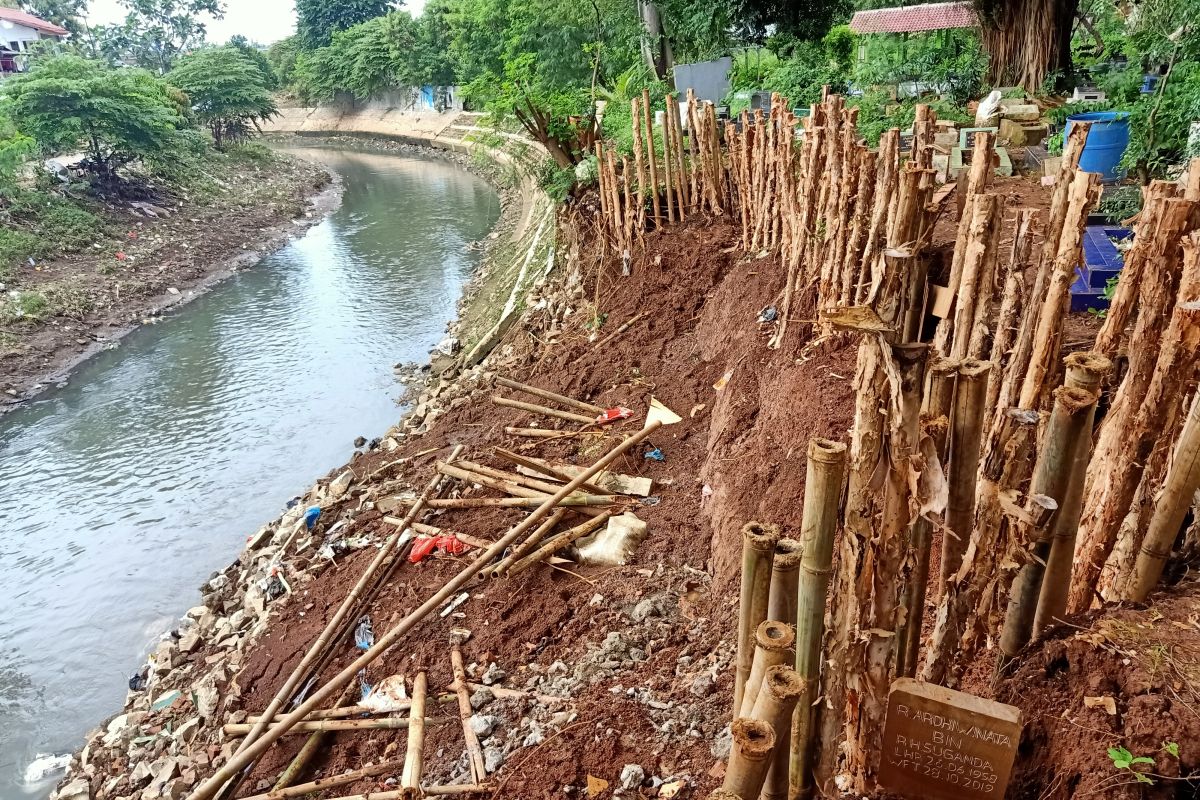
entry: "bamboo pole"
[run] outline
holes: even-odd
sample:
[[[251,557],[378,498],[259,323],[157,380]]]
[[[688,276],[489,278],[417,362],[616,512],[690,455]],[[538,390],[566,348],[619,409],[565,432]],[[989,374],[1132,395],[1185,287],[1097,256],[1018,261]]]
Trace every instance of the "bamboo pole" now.
[[[775,731],[769,723],[755,719],[742,717],[734,720],[731,727],[733,742],[730,758],[727,767],[722,789],[742,798],[759,798],[771,761],[771,756],[776,743]]]
[[[641,126],[640,96],[634,96],[630,101],[630,107],[635,168],[637,175],[636,202],[636,213],[634,223],[640,237],[644,234],[645,226],[646,190],[647,184],[643,151],[644,147]]]
[[[325,732],[404,729],[410,727],[410,718],[388,717],[372,719],[332,719],[301,721],[285,728],[285,721],[273,722],[266,726],[264,736],[281,730],[285,734],[296,734],[314,732]],[[247,722],[225,724],[222,728],[223,734],[229,737],[247,736],[256,724]]]
[[[497,456],[517,465],[540,473],[563,483],[568,482],[572,479],[573,475],[553,467],[538,460],[526,457],[514,452],[498,447],[494,447],[493,451]],[[605,491],[596,484],[590,482],[583,485],[586,492],[601,494]],[[552,486],[555,490],[560,487]]]
[[[336,676],[319,688],[284,719],[281,724],[266,732],[254,742],[232,757],[189,796],[188,800],[209,800],[233,777],[295,725],[357,676],[359,670],[374,662],[478,574],[479,570],[540,522],[563,499],[630,449],[656,432],[663,424],[656,419],[641,430],[627,437],[585,471],[540,505],[524,520],[512,528],[494,544],[382,637],[368,650],[342,669]],[[268,717],[274,714],[276,707],[267,713]]]
[[[519,545],[513,547],[509,554],[493,567],[489,573],[492,578],[498,578],[504,576],[515,562],[533,550],[538,544],[563,518],[568,511],[565,509],[558,509],[530,534],[526,540]]]
[[[761,795],[761,800],[787,800],[789,788],[789,763],[791,724],[794,711],[799,701],[807,702],[808,683],[789,666],[779,665],[770,668],[766,673],[749,716],[755,719],[767,722],[775,732],[776,743],[772,753],[771,762]]]
[[[974,526],[976,485],[984,423],[983,411],[989,374],[993,364],[969,359],[960,366],[957,379],[957,389],[950,441],[949,468],[949,490],[937,593],[940,598],[948,582],[960,567]]]
[[[1193,401],[1174,452],[1162,490],[1155,500],[1148,529],[1142,543],[1125,599],[1135,602],[1143,602],[1156,586],[1189,510],[1192,506],[1195,493],[1200,487],[1200,395]],[[1193,168],[1200,167],[1200,161],[1193,161]]]
[[[423,769],[423,755],[425,724],[425,704],[427,688],[427,680],[426,673],[422,671],[417,674],[414,682],[405,761],[401,779],[402,797],[417,800],[421,797],[420,782]]]
[[[742,706],[746,681],[749,677],[754,658],[753,638],[758,627],[767,617],[771,572],[775,544],[781,533],[776,525],[749,522],[742,528],[743,544],[743,555],[739,611],[739,623],[734,702],[733,707],[739,710]]]
[[[664,153],[663,172],[665,187],[665,192],[668,221],[673,224],[676,220],[673,172],[674,168],[673,141],[670,124],[670,98],[668,94],[663,121],[663,147]]]
[[[389,761],[334,776],[330,776],[309,782],[250,796],[240,800],[285,800],[285,798],[296,797],[313,794],[333,788],[353,783],[364,779],[401,771],[403,766],[403,761]]]
[[[1070,478],[1051,527],[1051,542],[1033,626],[1033,636],[1037,637],[1048,626],[1065,615],[1076,541],[1082,507],[1085,479],[1092,451],[1092,437],[1088,434],[1075,443]],[[1065,385],[1099,396],[1103,382],[1112,369],[1111,361],[1097,352],[1082,352],[1069,355],[1065,360],[1066,376]],[[1096,409],[1094,403],[1086,413],[1089,417],[1082,425],[1089,433],[1093,427]]]
[[[603,413],[607,410],[600,406],[582,401],[543,389],[518,382],[498,375],[494,381],[498,385],[518,391],[566,406],[590,413],[593,417],[588,421],[594,421],[594,416]]]
[[[585,424],[595,424],[597,419],[575,413],[510,399],[498,395],[492,397],[492,402],[500,406],[513,408],[536,414],[555,417],[563,420]]]
[[[547,499],[546,494],[532,497],[476,498],[458,498],[430,500],[426,507],[436,509],[456,509],[498,507],[511,508],[536,508]],[[623,498],[615,495],[585,495],[573,494],[557,501],[556,505],[570,507],[610,505]]]
[[[799,541],[787,538],[780,538],[776,544],[773,561],[768,603],[768,619],[782,622],[795,628],[797,616],[797,598],[799,571],[802,558],[802,551]]]
[[[507,477],[497,477],[505,472],[465,461],[461,461],[456,464],[448,464],[444,462],[437,462],[436,469],[441,473],[469,482],[474,483],[519,497],[530,498],[545,498],[557,491],[561,486],[523,476],[515,475]],[[604,491],[597,488],[595,494],[604,495]]]
[[[519,427],[515,426],[506,426],[504,430],[506,434],[530,438],[547,439],[571,438],[591,432],[586,430],[576,431],[566,431],[550,429]]]
[[[473,714],[469,693],[466,687],[467,683],[461,648],[457,644],[451,648],[451,660],[455,691],[468,759],[474,781],[478,784],[486,780],[487,773],[481,745],[470,723],[470,719]]]
[[[457,795],[490,793],[494,791],[493,786],[485,785],[454,784],[422,787],[419,791],[425,796],[453,796]],[[409,800],[413,795],[413,789],[400,789],[345,796],[333,798],[327,798],[327,800]]]
[[[411,704],[411,700],[398,701],[389,711],[380,711],[372,707],[360,705],[348,705],[325,709],[319,709],[306,717],[304,721],[316,721],[332,719],[344,719],[356,717],[376,717],[408,711]],[[435,695],[432,700],[438,703],[446,703],[455,702],[455,695],[448,693]],[[252,714],[245,719],[246,723],[255,723],[267,719],[262,714]],[[286,715],[277,714],[270,722],[275,723],[282,721]]]
[[[661,229],[661,220],[657,163],[657,157],[654,138],[653,113],[649,90],[645,88],[642,93],[642,111],[644,115],[644,123],[648,144],[647,155],[650,185],[650,194],[654,220],[656,229]]]
[[[1081,389],[1062,387],[1055,392],[1055,400],[1030,488],[1030,494],[1047,496],[1054,501],[1056,510],[1072,480],[1072,474],[1076,466],[1076,444],[1083,438],[1090,438],[1090,425],[1098,395]],[[1032,637],[1035,614],[1044,574],[1045,560],[1049,553],[1051,543],[1044,528],[1038,537],[1032,540],[1031,557],[1020,569],[1011,591],[1003,630],[1000,639],[1001,667],[1016,656]]]
[[[427,506],[428,498],[439,489],[442,479],[442,475],[436,475],[413,504],[404,520],[406,524],[389,537],[355,584],[317,638],[294,668],[263,712],[265,719],[272,719],[305,678],[311,666],[322,656],[356,604],[359,598],[380,569],[396,550],[406,529]],[[260,736],[266,728],[266,721],[255,724],[235,751],[235,755],[245,752]],[[463,446],[456,446],[452,452],[451,461],[461,452]],[[221,783],[234,775],[236,771],[231,771]],[[213,786],[213,793],[220,786]]]
[[[734,716],[750,716],[755,701],[767,672],[770,668],[786,662],[795,642],[794,628],[786,623],[774,620],[766,620],[759,625],[755,634],[756,645],[751,669],[744,688],[742,705],[735,712]]]
[[[564,532],[558,534],[528,555],[514,562],[505,573],[505,577],[511,578],[545,559],[556,552],[572,544],[577,540],[603,527],[614,514],[606,512]]]

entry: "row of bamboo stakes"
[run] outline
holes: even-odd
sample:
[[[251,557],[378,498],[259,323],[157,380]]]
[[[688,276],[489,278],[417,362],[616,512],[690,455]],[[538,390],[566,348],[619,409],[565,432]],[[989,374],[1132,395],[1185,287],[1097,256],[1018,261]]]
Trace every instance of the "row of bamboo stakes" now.
[[[1089,126],[1073,126],[1045,219],[1035,209],[1006,209],[1003,196],[988,191],[995,138],[976,133],[969,172],[959,186],[961,214],[948,274],[937,277],[952,302],[930,331],[935,295],[925,251],[948,192],[934,188],[931,145],[937,117],[919,108],[911,146],[901,155],[899,131],[888,131],[873,154],[856,137],[853,112],[829,96],[801,122],[779,104],[726,127],[727,164],[745,251],[774,250],[787,273],[777,345],[795,302],[816,304],[822,334],[849,330],[861,336],[855,380],[857,395],[845,485],[809,482],[804,506],[830,508],[842,533],[833,569],[829,631],[815,633],[821,671],[800,675],[810,682],[795,707],[789,741],[775,726],[773,747],[791,748],[790,789],[782,795],[772,766],[761,766],[769,735],[753,724],[754,660],[767,644],[755,641],[756,626],[769,618],[764,605],[772,548],[746,534],[734,712],[734,751],[723,797],[797,798],[834,790],[835,775],[856,792],[872,790],[890,683],[901,675],[953,686],[983,651],[994,650],[999,678],[1027,644],[1067,615],[1105,600],[1143,600],[1156,585],[1200,485],[1200,404],[1196,392],[1200,346],[1200,159],[1182,181],[1150,184],[1111,307],[1092,349],[1068,353],[1063,332],[1089,215],[1099,198],[1099,177],[1077,169]],[[796,630],[797,672],[814,626],[802,620]],[[930,544],[941,529],[941,574],[929,577]],[[922,642],[921,621],[932,602],[934,631]],[[797,598],[824,608],[823,586]]]

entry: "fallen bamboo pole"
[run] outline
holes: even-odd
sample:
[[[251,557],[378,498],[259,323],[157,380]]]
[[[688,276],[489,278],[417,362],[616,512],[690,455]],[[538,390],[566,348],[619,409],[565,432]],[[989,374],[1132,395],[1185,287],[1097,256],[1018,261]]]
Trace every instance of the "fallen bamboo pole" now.
[[[479,784],[485,780],[487,773],[481,745],[470,723],[473,712],[468,691],[464,664],[460,646],[454,645],[451,651],[452,672],[455,682],[455,691],[466,749],[474,781]]]
[[[251,796],[240,800],[282,800],[286,798],[302,796],[353,783],[366,778],[375,777],[402,770],[403,761],[388,761],[357,770],[304,783]]]
[[[722,789],[742,798],[759,798],[770,764],[771,756],[776,743],[775,731],[768,722],[745,717],[734,719],[731,727],[733,742]]]
[[[454,509],[496,507],[521,508],[537,508],[549,495],[532,497],[478,498],[459,498],[430,500],[427,504],[427,508],[440,509]],[[611,505],[622,497],[614,495],[585,495],[573,494],[557,501],[556,505],[573,507],[602,506]]]
[[[752,668],[754,657],[754,638],[757,628],[767,617],[771,571],[775,544],[780,534],[778,526],[749,521],[742,529],[743,543],[743,554],[739,612],[739,622],[734,701],[733,708],[740,709],[743,703],[744,689]]]
[[[562,431],[549,429],[506,426],[504,430],[509,435],[521,436],[529,438],[559,439],[572,438],[593,431]]]
[[[421,523],[413,523],[410,527],[413,531],[422,536],[433,537],[444,535],[453,537],[464,543],[477,548],[485,548],[491,545],[493,541],[473,536],[462,532]],[[384,521],[393,524],[398,524],[399,520],[393,517],[384,517]]]
[[[1163,569],[1200,485],[1200,395],[1193,402],[1178,441],[1161,491],[1155,501],[1149,525],[1136,560],[1126,599],[1136,602],[1143,602],[1155,587],[1161,577]],[[1200,161],[1193,161],[1193,168],[1200,168]]]
[[[1071,482],[1076,463],[1076,445],[1084,438],[1090,439],[1089,423],[1093,417],[1097,395],[1080,389],[1062,387],[1055,392],[1055,400],[1029,490],[1031,496],[1040,495],[1053,499],[1055,512]],[[1021,540],[1032,544],[1031,558],[1020,569],[1012,587],[1000,641],[1000,660],[998,669],[1002,670],[1032,638],[1037,603],[1043,579],[1045,561],[1050,551],[1049,526],[1043,526],[1036,537],[1024,536]]]
[[[544,502],[453,578],[376,642],[371,648],[345,667],[335,677],[319,688],[286,717],[281,724],[266,731],[255,741],[233,756],[217,771],[193,791],[187,800],[209,800],[231,779],[295,725],[357,676],[358,672],[376,660],[476,576],[481,568],[492,561],[506,548],[531,529],[563,499],[630,449],[650,436],[662,426],[656,419],[641,430],[627,437],[586,471]],[[277,706],[266,715],[274,715]]]
[[[760,690],[767,671],[772,667],[785,664],[795,642],[794,628],[784,622],[773,620],[766,620],[758,626],[755,635],[756,643],[751,670],[745,684],[742,706],[735,710],[734,716],[749,716]]]
[[[467,794],[491,793],[495,789],[489,785],[478,785],[462,784],[460,785],[442,785],[422,787],[419,791],[426,796],[449,796]],[[330,798],[326,800],[406,800],[414,796],[411,789],[401,789]]]
[[[382,711],[363,705],[351,705],[325,709],[319,709],[306,717],[304,721],[315,721],[333,719],[343,719],[360,716],[377,716],[408,711],[412,700],[403,700],[398,702],[388,710]],[[434,696],[433,700],[438,703],[446,703],[455,702],[455,696],[449,692]],[[255,723],[266,719],[262,714],[255,714],[247,717],[246,723]],[[271,723],[277,723],[283,720],[285,715],[276,714]]]
[[[599,406],[525,384],[504,377],[498,376],[494,379],[498,385],[570,407],[596,414],[604,413],[605,409]]]
[[[504,576],[515,562],[529,554],[554,527],[565,517],[567,510],[559,508],[553,513],[521,543],[513,547],[507,555],[487,572],[492,578],[498,578]]]
[[[572,544],[577,540],[603,527],[612,515],[612,512],[606,512],[562,533],[558,534],[552,538],[528,555],[514,562],[504,575],[511,578],[545,559],[554,553]]]
[[[847,460],[847,446],[843,443],[815,438],[810,440],[801,531],[802,556],[798,586],[795,670],[810,686],[810,696],[817,697],[821,669],[821,644],[824,632],[825,607],[831,573],[834,536],[838,523],[838,511]],[[815,710],[810,702],[798,704],[794,714],[789,753],[789,793],[792,798],[807,795],[810,780]]]
[[[456,464],[465,464],[467,469],[486,475],[522,484],[530,488],[552,493],[560,488],[562,484],[570,480],[572,476],[566,473],[544,465],[535,459],[525,457],[497,447],[493,451],[498,455],[514,463],[555,479],[555,484],[528,476],[487,467],[469,462],[456,462]],[[605,494],[606,490],[596,484],[588,482],[582,488],[585,493]]]
[[[793,714],[798,702],[807,702],[808,683],[791,667],[782,664],[768,669],[757,695],[749,717],[769,723],[775,734],[776,742],[772,752],[771,761],[761,795],[761,800],[787,800],[789,788],[789,771],[790,737]]]
[[[421,798],[420,781],[423,770],[423,756],[425,725],[425,704],[427,689],[427,677],[424,671],[418,673],[414,682],[405,761],[401,779],[402,797],[414,800]]]
[[[413,504],[404,520],[405,524],[390,536],[360,577],[315,641],[274,696],[262,715],[270,720],[290,698],[306,676],[313,663],[323,656],[327,648],[346,620],[349,613],[356,605],[360,596],[382,566],[395,551],[406,529],[426,507],[429,497],[437,491],[442,481],[442,475],[436,475]],[[259,722],[252,727],[235,752],[235,757],[247,751],[264,730],[266,722]],[[464,449],[461,445],[454,448],[450,457],[451,461]],[[220,783],[222,784],[236,773],[230,771]],[[209,797],[219,788],[219,784],[212,788]],[[250,763],[251,758],[245,758],[241,766]],[[296,717],[296,721],[303,719],[302,715]]]
[[[496,395],[492,397],[492,402],[500,406],[518,409],[535,414],[554,417],[568,421],[586,424],[596,424],[595,418],[561,410],[515,400]]]
[[[332,719],[301,721],[294,725],[285,728],[286,719],[266,725],[266,730],[273,732],[283,729],[283,733],[327,732],[373,730],[391,730],[408,728],[411,720],[407,717],[388,717],[375,719]],[[222,731],[226,736],[235,737],[247,735],[256,724],[248,723],[230,723],[223,726]]]

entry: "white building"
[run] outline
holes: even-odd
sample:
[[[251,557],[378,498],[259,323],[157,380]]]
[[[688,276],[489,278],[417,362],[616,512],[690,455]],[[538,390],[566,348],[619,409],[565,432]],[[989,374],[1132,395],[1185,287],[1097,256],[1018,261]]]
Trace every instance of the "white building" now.
[[[36,41],[46,39],[60,41],[70,34],[66,29],[17,9],[0,6],[0,73],[7,74],[24,70],[26,60],[24,55]]]

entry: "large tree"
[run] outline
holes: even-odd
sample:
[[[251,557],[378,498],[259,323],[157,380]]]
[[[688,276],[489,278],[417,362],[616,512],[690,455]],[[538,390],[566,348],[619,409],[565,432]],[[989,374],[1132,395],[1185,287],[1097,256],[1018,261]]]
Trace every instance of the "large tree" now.
[[[100,26],[93,29],[98,50],[109,61],[116,64],[132,64],[166,74],[180,56],[203,43],[206,33],[206,17],[219,20],[224,14],[224,3],[220,0],[119,0],[128,13],[124,21],[118,25]]]
[[[232,44],[223,47],[203,49],[182,59],[167,76],[167,80],[187,94],[197,119],[209,127],[217,149],[223,149],[227,142],[244,138],[254,126],[276,114],[276,107],[259,64],[240,48]]]
[[[295,0],[297,16],[297,31],[305,45],[311,48],[321,47],[330,43],[334,34],[385,14],[396,4],[388,0]]]
[[[995,85],[1017,85],[1036,92],[1050,76],[1060,88],[1071,84],[1072,70],[1071,38],[1080,0],[974,0],[980,23],[982,44],[989,57],[989,81]]]
[[[78,36],[86,30],[85,20],[87,9],[87,0],[21,0],[20,5],[21,9],[40,18],[66,28],[74,35]]]

